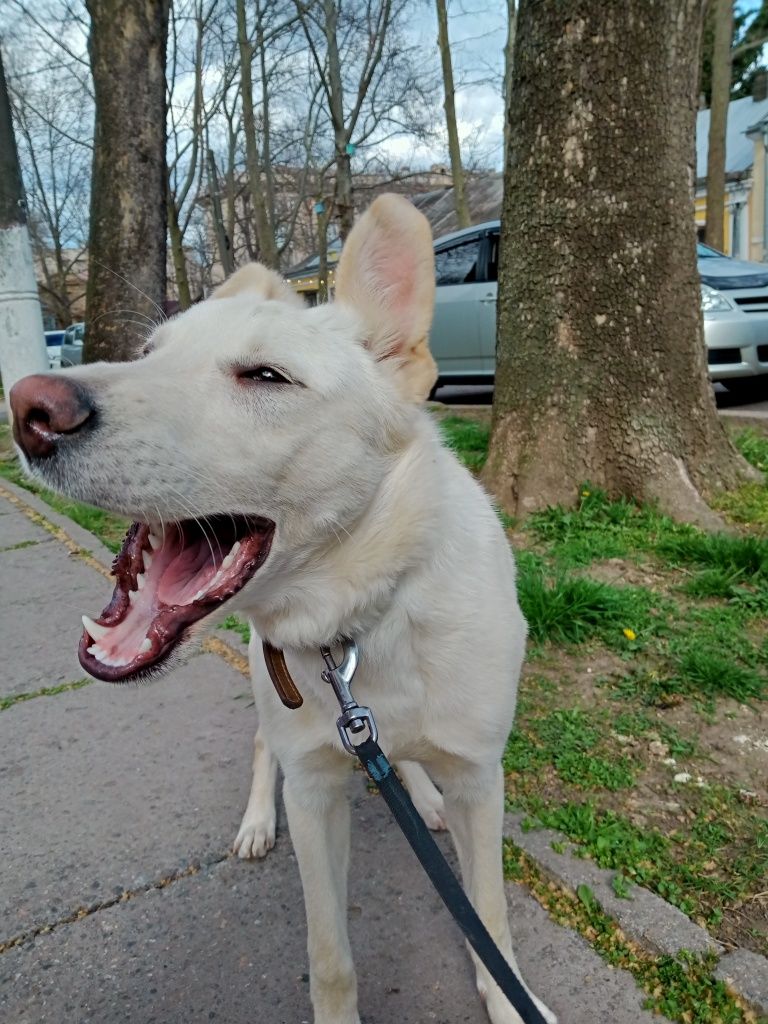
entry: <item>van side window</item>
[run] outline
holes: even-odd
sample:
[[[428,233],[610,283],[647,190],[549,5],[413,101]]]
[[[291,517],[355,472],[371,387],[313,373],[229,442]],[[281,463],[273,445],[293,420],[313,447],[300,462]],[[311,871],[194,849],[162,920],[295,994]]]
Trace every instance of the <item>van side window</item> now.
[[[477,263],[479,252],[480,240],[476,238],[441,251],[435,254],[436,278],[437,286],[453,285],[474,282],[477,278]]]

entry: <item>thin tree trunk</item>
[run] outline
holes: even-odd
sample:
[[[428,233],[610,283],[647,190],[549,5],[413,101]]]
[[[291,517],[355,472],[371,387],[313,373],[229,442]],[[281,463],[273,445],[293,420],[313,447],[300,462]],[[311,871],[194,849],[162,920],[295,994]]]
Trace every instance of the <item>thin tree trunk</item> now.
[[[266,61],[266,49],[264,35],[263,13],[261,3],[257,0],[256,7],[257,31],[257,42],[262,100],[262,124],[263,156],[262,161],[264,169],[265,187],[265,203],[271,236],[274,240],[277,249],[277,243],[275,235],[276,220],[275,199],[275,192],[271,153],[270,85]],[[276,252],[276,267],[279,262],[279,252]]]
[[[512,78],[514,47],[517,14],[516,7],[516,0],[507,0],[508,18],[508,25],[507,38],[504,50],[505,69],[504,80],[504,98],[505,106],[504,129],[504,152],[505,162],[509,144],[509,138],[510,132],[508,111],[512,87]]]
[[[343,243],[351,231],[354,220],[354,204],[350,154],[346,150],[351,138],[345,124],[344,109],[344,97],[341,64],[337,36],[338,12],[335,0],[324,0],[324,29],[327,47],[328,73],[327,88],[332,125],[334,130],[335,172],[334,202],[339,229],[339,235]]]
[[[169,188],[168,203],[168,224],[175,278],[180,309],[185,310],[191,307],[191,298],[185,254],[184,254],[182,233],[179,225],[178,214],[174,197],[170,193]]]
[[[207,151],[208,173],[208,181],[212,215],[219,253],[220,260],[225,278],[234,272],[234,263],[231,245],[231,237],[227,236],[224,226],[220,199],[218,173],[213,152],[209,147]]]
[[[695,247],[692,181],[701,0],[560,0],[556,5],[523,0],[519,9],[509,116],[511,137],[506,167],[498,306],[497,370],[490,450],[483,478],[509,513],[522,516],[551,504],[573,505],[585,480],[613,495],[655,500],[672,515],[704,525],[719,524],[704,498],[718,487],[733,486],[751,472],[731,446],[718,419],[706,370]]]
[[[246,144],[246,160],[252,208],[252,216],[258,244],[260,260],[266,265],[276,269],[279,263],[274,236],[270,227],[266,203],[262,183],[262,168],[258,148],[253,102],[252,71],[251,65],[252,61],[253,49],[248,38],[245,8],[245,0],[237,0],[238,39],[240,52],[243,125]]]
[[[329,294],[328,281],[328,226],[330,218],[328,209],[318,214],[318,238],[317,242],[318,254],[318,293],[317,300],[318,304],[327,303]]]
[[[459,228],[470,227],[471,219],[465,195],[465,183],[455,111],[455,94],[447,15],[446,0],[435,0],[438,25],[438,45],[441,58],[444,92],[444,108],[453,186],[454,203]]]
[[[725,170],[727,117],[730,98],[731,74],[731,49],[733,30],[733,0],[713,0],[714,36],[712,59],[712,89],[708,148],[706,214],[705,236],[708,244],[721,251],[724,247]]]
[[[131,359],[142,339],[140,332],[127,322],[126,309],[155,320],[162,312],[166,278],[166,112],[165,69],[169,0],[85,0],[91,20],[89,43],[95,102],[94,155],[92,175],[85,347],[85,361]]]

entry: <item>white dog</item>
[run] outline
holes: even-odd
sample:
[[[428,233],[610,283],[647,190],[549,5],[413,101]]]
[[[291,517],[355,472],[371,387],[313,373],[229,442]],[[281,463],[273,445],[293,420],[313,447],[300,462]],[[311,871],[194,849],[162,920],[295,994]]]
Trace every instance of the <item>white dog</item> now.
[[[205,302],[157,328],[144,359],[130,364],[95,364],[60,375],[26,378],[12,392],[16,437],[30,468],[50,487],[137,519],[116,562],[114,598],[96,622],[86,617],[80,659],[91,675],[116,682],[136,678],[166,663],[177,646],[224,608],[244,613],[252,623],[251,666],[259,718],[253,787],[235,847],[242,856],[262,856],[274,844],[276,763],[283,770],[285,806],[305,892],[314,1024],[359,1024],[356,981],[345,918],[350,825],[346,785],[353,759],[342,750],[334,724],[339,710],[329,686],[322,681],[319,647],[343,635],[354,638],[361,649],[354,696],[375,711],[382,747],[397,762],[421,813],[434,828],[446,821],[455,841],[468,893],[495,941],[515,969],[502,876],[503,750],[512,723],[527,629],[516,599],[514,562],[503,531],[485,493],[444,444],[421,402],[436,378],[427,343],[435,290],[431,237],[427,221],[403,198],[382,195],[359,220],[343,249],[334,304],[308,309],[274,273],[246,266]],[[298,711],[284,708],[268,678],[258,637],[281,649],[305,701]],[[520,1019],[479,964],[476,980],[493,1024],[519,1024]],[[548,1022],[556,1018],[537,1001]]]

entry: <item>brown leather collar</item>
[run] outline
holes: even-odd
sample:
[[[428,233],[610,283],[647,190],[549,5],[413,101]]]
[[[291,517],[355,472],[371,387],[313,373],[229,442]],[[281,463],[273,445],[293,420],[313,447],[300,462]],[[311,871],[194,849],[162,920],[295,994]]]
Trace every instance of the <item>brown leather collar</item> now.
[[[274,647],[265,641],[263,645],[263,653],[268,672],[272,682],[283,704],[290,709],[296,709],[303,705],[303,698],[294,681],[287,667],[283,651]]]

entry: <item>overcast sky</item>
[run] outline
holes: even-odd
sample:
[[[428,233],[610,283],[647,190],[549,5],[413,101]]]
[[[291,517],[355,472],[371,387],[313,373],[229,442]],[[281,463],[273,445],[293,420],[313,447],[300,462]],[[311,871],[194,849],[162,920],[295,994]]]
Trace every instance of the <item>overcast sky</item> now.
[[[507,8],[505,0],[449,0],[449,32],[454,65],[457,117],[462,145],[468,160],[474,158],[485,166],[501,169],[503,149],[503,106],[501,90],[507,29]],[[425,52],[437,55],[437,25],[434,2],[424,4],[413,24],[413,30]],[[411,140],[401,139],[391,144],[391,151],[414,165],[447,160],[447,151],[443,149],[413,148]]]

